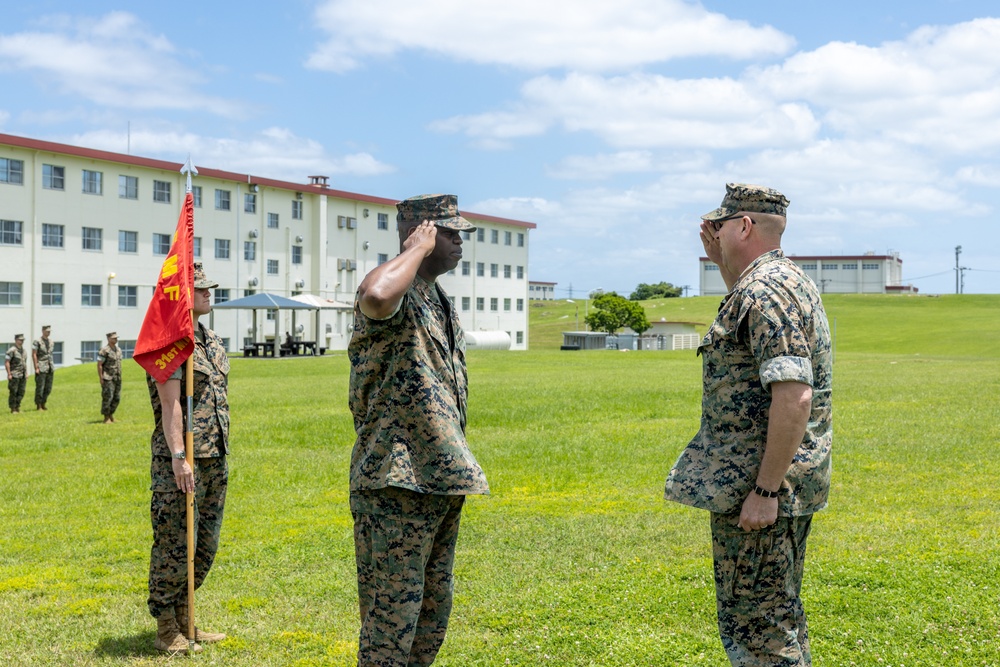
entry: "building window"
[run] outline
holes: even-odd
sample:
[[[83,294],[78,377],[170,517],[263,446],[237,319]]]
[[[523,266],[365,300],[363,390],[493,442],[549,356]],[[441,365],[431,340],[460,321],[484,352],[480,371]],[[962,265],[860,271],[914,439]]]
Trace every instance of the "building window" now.
[[[512,300],[509,298],[504,298],[503,308],[505,312],[510,312],[511,310]]]
[[[266,312],[266,320],[269,321],[273,321],[275,320],[275,316],[276,310],[270,309],[269,308]]]
[[[202,186],[192,185],[193,205],[198,208],[202,207]]]
[[[100,341],[81,341],[80,356],[81,361],[87,362],[96,360],[99,352],[102,346]]]
[[[256,294],[258,292],[254,289],[246,289],[244,290],[243,291],[243,297],[251,296]]]
[[[91,285],[85,284],[81,286],[81,305],[85,307],[101,307],[102,303],[102,285]]]
[[[153,180],[153,198],[154,202],[166,203],[169,204],[171,200],[171,183],[163,181]]]
[[[476,268],[477,270],[477,276],[482,278],[485,274],[485,264],[481,262],[477,262]]]
[[[230,240],[226,239],[215,239],[215,259],[230,259]]]
[[[511,265],[504,265],[504,278],[509,280],[512,276],[512,269]]]
[[[719,266],[715,264],[704,264],[704,269],[706,272],[711,271],[719,271]]]
[[[63,365],[63,342],[53,342],[52,353],[52,361],[54,365]]]
[[[64,247],[64,226],[60,225],[43,223],[42,228],[42,246],[47,247],[60,248]]]
[[[103,173],[98,171],[82,170],[82,192],[88,194],[102,195],[103,190],[102,185],[102,181]]]
[[[118,306],[122,308],[133,308],[137,307],[137,286],[119,285],[118,288]]]
[[[23,221],[0,220],[0,244],[5,245],[22,245],[23,239]]]
[[[85,250],[98,251],[102,250],[102,228],[82,227],[82,249]]]
[[[0,183],[16,184],[19,185],[23,184],[23,161],[6,158],[0,158]]]
[[[845,263],[847,264],[843,264],[841,268],[844,270],[857,270],[857,263]]]
[[[254,261],[256,258],[256,241],[244,241],[244,259],[248,261]]]
[[[493,229],[495,230],[491,230],[491,243],[494,244],[498,244],[499,242],[499,230]]]
[[[244,196],[244,212],[249,213],[256,214],[256,208],[257,198],[256,194],[246,193]]]
[[[513,245],[512,244],[512,232],[508,231],[504,231],[504,245],[509,246]]]
[[[524,247],[524,243],[525,237],[524,233],[518,233],[517,236],[517,246],[520,247]]]
[[[865,270],[877,270],[881,267],[876,263],[863,263],[862,265],[862,269]]]
[[[482,297],[476,297],[476,310],[479,311],[484,311],[484,307],[485,299]]]
[[[523,344],[524,340],[524,332],[522,331],[517,331],[516,334],[516,344],[520,345]]]
[[[22,305],[22,288],[23,284],[20,282],[0,282],[0,306],[18,306]]]
[[[275,229],[279,228],[279,214],[275,213],[267,213],[267,227],[270,228]]]
[[[196,258],[200,258],[202,255],[202,241],[201,237],[193,237],[193,256]]]
[[[120,349],[121,353],[123,359],[131,359],[134,355],[136,340],[119,340],[117,344]]]
[[[822,269],[825,270],[837,270],[838,268],[838,264],[830,263],[823,263],[822,265]]]
[[[524,308],[524,299],[519,297],[516,301],[516,310],[519,312],[523,312]]]
[[[119,175],[119,198],[126,199],[130,199],[134,200],[138,199],[138,177],[125,175]]]
[[[230,211],[230,190],[215,189],[215,209],[219,210]]]
[[[471,262],[467,261],[462,261],[462,276],[469,276],[471,273]]]
[[[270,275],[278,275],[279,271],[279,261],[275,259],[267,259],[267,273]]]
[[[169,253],[171,245],[171,237],[169,234],[153,233],[153,254],[165,256]]]
[[[290,203],[292,204],[291,211],[291,215],[292,219],[299,220],[303,219],[303,212],[302,201],[294,200]]]
[[[471,297],[462,297],[462,311],[469,311],[471,307]]]
[[[485,240],[485,230],[482,228],[477,228],[477,241],[480,242],[484,242]]]
[[[491,278],[497,278],[499,275],[499,265],[495,263],[491,263],[490,268],[490,274]]]
[[[388,214],[384,213],[377,213],[377,228],[380,230],[388,230]]]
[[[377,265],[380,266],[388,261],[388,253],[378,253],[377,258]]]
[[[42,283],[41,294],[41,306],[62,307],[64,304],[63,300],[64,288],[64,284],[54,283]]]
[[[806,263],[801,265],[802,269],[805,270],[816,270],[817,266],[815,263]]]
[[[43,164],[43,187],[47,189],[64,190],[64,182],[65,168],[61,166],[56,166]]]
[[[216,304],[222,303],[226,302],[230,300],[230,289],[226,288],[216,288],[214,291],[214,300]]]
[[[291,248],[291,263],[294,265],[301,265],[302,263],[303,250],[302,246],[293,245]]]
[[[494,297],[490,299],[490,310],[495,312],[498,311],[498,298]]]

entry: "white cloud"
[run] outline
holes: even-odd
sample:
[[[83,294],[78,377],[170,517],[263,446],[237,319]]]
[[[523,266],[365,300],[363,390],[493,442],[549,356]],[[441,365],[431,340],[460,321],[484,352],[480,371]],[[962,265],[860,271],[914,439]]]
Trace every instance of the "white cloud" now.
[[[119,11],[110,13],[98,19],[78,19],[61,16],[44,19],[35,31],[0,35],[0,70],[22,71],[38,76],[40,84],[57,88],[59,93],[80,96],[96,104],[120,108],[201,110],[227,117],[243,115],[239,104],[232,101],[198,92],[196,87],[204,81],[198,73],[182,64],[174,47],[164,36],[152,33],[141,21],[131,14]]]
[[[480,0],[472,3],[465,0],[325,0],[316,11],[317,23],[329,36],[311,55],[306,64],[313,68],[341,72],[356,68],[366,59],[390,56],[402,50],[414,50],[464,62],[503,65],[524,69],[567,68],[590,71],[617,70],[684,57],[709,55],[737,59],[779,56],[792,48],[794,39],[769,26],[758,27],[705,10],[700,4],[673,0],[545,0]]]
[[[679,172],[708,169],[711,165],[711,155],[706,152],[675,153],[663,154],[647,150],[631,150],[607,154],[587,155],[573,155],[563,158],[560,163],[547,169],[548,175],[554,178],[572,180],[600,180],[607,179],[619,174],[654,172]]]
[[[73,144],[121,152],[128,141],[134,154],[184,161],[189,153],[196,165],[303,183],[310,174],[372,176],[389,173],[395,170],[393,166],[380,162],[367,152],[336,156],[330,155],[319,142],[297,136],[285,128],[269,128],[252,137],[237,139],[200,136],[194,133],[170,127],[134,128],[129,141],[123,132],[99,131],[74,136],[69,142]],[[335,178],[331,185],[336,188]]]

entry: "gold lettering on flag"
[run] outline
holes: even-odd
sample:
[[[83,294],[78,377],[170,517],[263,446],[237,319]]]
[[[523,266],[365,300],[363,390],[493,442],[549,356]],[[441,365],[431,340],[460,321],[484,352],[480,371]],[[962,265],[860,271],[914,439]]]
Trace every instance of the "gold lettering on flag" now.
[[[164,261],[161,272],[161,278],[167,278],[174,275],[178,272],[178,255],[174,255],[169,257]],[[175,298],[172,300],[176,300],[176,296]]]

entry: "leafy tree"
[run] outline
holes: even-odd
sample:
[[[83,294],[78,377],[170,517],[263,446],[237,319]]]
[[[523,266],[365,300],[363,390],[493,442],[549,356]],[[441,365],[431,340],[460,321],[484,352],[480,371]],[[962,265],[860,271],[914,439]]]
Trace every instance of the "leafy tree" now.
[[[633,301],[646,300],[657,298],[671,298],[678,297],[682,294],[683,288],[675,286],[668,282],[661,282],[656,284],[652,284],[640,283],[628,298]]]
[[[620,329],[627,326],[640,334],[650,328],[650,324],[641,305],[628,300],[614,292],[609,292],[598,295],[592,300],[593,312],[584,319],[592,329],[613,335]]]

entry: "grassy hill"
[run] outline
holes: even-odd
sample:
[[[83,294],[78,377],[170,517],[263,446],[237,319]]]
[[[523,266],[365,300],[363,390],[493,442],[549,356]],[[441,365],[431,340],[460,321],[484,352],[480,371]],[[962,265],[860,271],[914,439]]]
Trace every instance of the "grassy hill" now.
[[[717,667],[727,663],[717,637],[707,514],[661,500],[663,483],[672,462],[699,426],[700,360],[691,352],[560,352],[558,334],[573,306],[551,301],[531,310],[531,351],[520,353],[481,351],[470,354],[469,440],[490,481],[492,495],[468,499],[459,542],[455,610],[439,664],[443,667],[507,666]],[[835,460],[831,505],[815,518],[803,590],[816,666],[1000,665],[1000,494],[994,458],[1000,435],[1000,296],[922,297],[830,296],[825,303],[839,335],[834,377]],[[144,380],[136,364],[127,363],[119,424],[101,425],[99,388],[91,365],[58,370],[48,413],[0,414],[0,652],[11,665],[161,665],[168,662],[152,650],[154,625],[144,607],[149,545],[148,442],[152,422]],[[348,465],[354,433],[347,408],[348,360],[340,352],[321,358],[233,359],[230,381],[233,422],[230,491],[217,565],[199,594],[198,623],[231,636],[198,657],[198,662],[229,667],[353,665],[358,625],[351,520],[347,504]],[[651,317],[711,322],[718,299],[667,299],[646,304]]]

